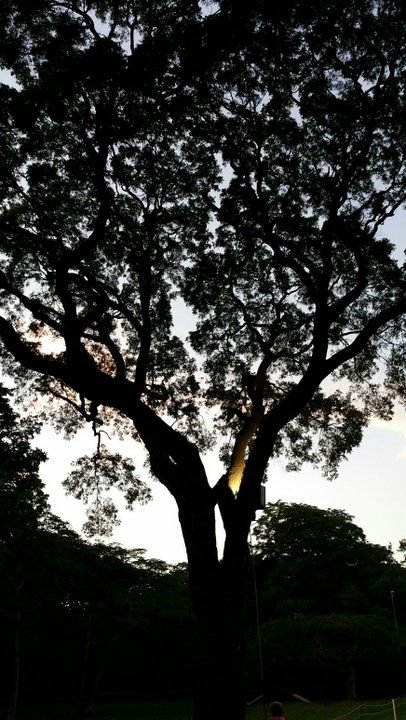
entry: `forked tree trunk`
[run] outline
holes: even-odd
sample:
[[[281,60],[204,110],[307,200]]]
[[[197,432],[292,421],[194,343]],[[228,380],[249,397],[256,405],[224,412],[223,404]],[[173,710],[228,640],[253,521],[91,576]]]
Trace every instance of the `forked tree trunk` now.
[[[80,699],[78,708],[76,712],[76,717],[81,718],[92,718],[95,714],[95,707],[96,699],[99,688],[102,675],[107,659],[107,653],[101,657],[98,657],[96,661],[96,667],[92,669],[88,668],[89,676],[85,689]]]

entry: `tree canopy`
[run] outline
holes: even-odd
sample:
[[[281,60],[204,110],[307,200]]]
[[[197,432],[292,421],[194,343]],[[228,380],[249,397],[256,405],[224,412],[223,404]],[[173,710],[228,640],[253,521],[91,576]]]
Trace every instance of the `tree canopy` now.
[[[176,498],[188,556],[196,612],[208,621],[220,616],[218,598],[243,610],[235,586],[247,552],[247,537],[270,457],[285,453],[291,469],[311,460],[333,476],[341,459],[361,440],[363,427],[374,413],[390,418],[394,397],[405,400],[405,274],[383,225],[405,202],[405,12],[399,0],[348,0],[339,6],[326,0],[291,0],[280,7],[258,0],[247,5],[233,2],[44,0],[29,7],[19,0],[2,3],[0,64],[13,80],[0,86],[0,307],[0,329],[6,370],[19,378],[22,394],[32,402],[40,396],[54,401],[54,421],[68,432],[89,421],[97,434],[109,422],[143,442],[152,472]],[[147,497],[143,483],[130,466],[122,473],[111,472],[111,460],[99,449],[84,465],[126,489],[128,502]],[[173,313],[175,299],[181,299],[193,312],[197,322],[186,343],[177,336]],[[209,445],[217,442],[224,467],[222,478],[207,478],[202,459]],[[227,535],[220,573],[215,532],[215,506],[219,507]],[[220,652],[212,680],[224,668]]]
[[[406,588],[406,569],[395,560],[391,548],[370,543],[348,513],[335,509],[322,509],[311,505],[279,502],[267,505],[254,527],[255,569],[257,579],[259,616],[261,623],[261,640],[265,688],[283,686],[288,677],[298,692],[310,697],[346,697],[354,700],[357,695],[367,697],[403,691],[402,669],[404,661],[404,608]],[[393,617],[393,593],[396,597],[399,616],[399,628]],[[253,631],[249,639],[250,653],[254,652],[258,641]]]
[[[255,556],[260,560],[261,572],[264,576],[264,606],[271,615],[285,615],[294,612],[302,612],[323,614],[343,612],[372,613],[383,608],[390,611],[390,589],[404,587],[405,572],[395,560],[391,549],[368,542],[362,529],[355,524],[352,517],[342,510],[332,509],[325,510],[305,504],[279,502],[268,505],[254,526]]]

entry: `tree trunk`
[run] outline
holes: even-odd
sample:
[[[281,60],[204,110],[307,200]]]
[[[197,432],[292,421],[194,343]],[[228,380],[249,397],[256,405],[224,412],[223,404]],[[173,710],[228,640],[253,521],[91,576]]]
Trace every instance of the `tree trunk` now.
[[[82,714],[82,709],[84,702],[86,688],[87,678],[89,671],[90,644],[91,636],[92,618],[92,614],[90,610],[88,610],[86,621],[86,627],[83,650],[83,659],[81,669],[79,697],[79,706],[76,715],[80,717]]]
[[[6,720],[15,720],[19,695],[20,681],[20,638],[21,616],[21,599],[20,601],[21,590],[24,584],[24,579],[17,579],[21,569],[18,567],[15,578],[10,577],[13,595],[14,596],[13,621],[11,629],[10,654],[10,661],[8,666],[9,678],[8,689],[9,687],[9,693],[5,715]]]
[[[179,519],[187,552],[191,600],[195,616],[196,640],[195,652],[196,672],[193,714],[194,720],[244,720],[245,713],[242,648],[243,628],[249,573],[247,540],[252,514],[249,509],[254,507],[249,497],[240,511],[234,495],[228,487],[227,477],[223,476],[213,489],[209,485],[203,464],[195,446],[181,441],[179,448],[174,446],[169,463],[165,461],[164,453],[157,453],[150,449],[151,469],[175,497],[179,511]],[[219,562],[216,538],[215,508],[217,504],[221,512],[226,533],[223,561]]]
[[[356,685],[356,679],[355,666],[353,661],[350,661],[347,670],[347,700],[353,701],[357,700]]]
[[[347,699],[352,701],[357,700],[356,685],[355,657],[356,652],[358,647],[358,642],[355,642],[350,655],[348,659],[347,668]]]
[[[10,671],[11,675],[10,692],[9,698],[6,710],[5,719],[8,720],[15,720],[18,700],[19,690],[20,662],[19,656],[20,644],[19,615],[16,615],[16,623],[13,629],[13,636],[11,646],[11,654]]]
[[[198,607],[195,614],[196,622],[196,681],[193,716],[194,720],[243,720],[245,716],[244,709],[243,676],[242,621],[235,608],[227,604],[220,586],[213,583],[210,601],[206,607]],[[207,598],[207,586],[202,593]]]
[[[96,699],[104,669],[110,654],[111,648],[120,636],[122,632],[116,632],[112,637],[103,638],[97,641],[91,641],[92,619],[92,615],[89,611],[88,621],[86,630],[84,652],[84,664],[81,685],[79,703],[75,716],[79,718],[92,718],[95,714],[95,705]],[[110,620],[106,617],[106,632],[110,627]]]
[[[200,562],[189,562],[190,589],[195,618],[196,634],[196,679],[193,715],[193,720],[244,720],[245,714],[243,659],[243,629],[247,591],[249,578],[246,547],[246,552],[226,552],[221,563],[217,559],[200,556]]]

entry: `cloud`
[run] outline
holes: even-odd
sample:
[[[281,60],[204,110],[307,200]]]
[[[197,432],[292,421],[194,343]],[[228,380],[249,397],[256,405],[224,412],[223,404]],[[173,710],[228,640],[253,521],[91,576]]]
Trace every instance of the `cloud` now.
[[[395,413],[394,419],[387,421],[377,418],[373,418],[370,424],[370,427],[382,431],[382,430],[402,435],[405,441],[397,455],[397,460],[406,460],[406,413]]]
[[[392,420],[387,421],[377,418],[373,418],[369,426],[381,430],[383,429],[388,431],[397,432],[402,434],[406,436],[406,418],[404,419],[395,416]]]

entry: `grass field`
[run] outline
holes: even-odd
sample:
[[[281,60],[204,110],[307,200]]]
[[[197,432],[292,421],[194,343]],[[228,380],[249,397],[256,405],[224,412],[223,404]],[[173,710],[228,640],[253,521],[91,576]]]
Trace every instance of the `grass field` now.
[[[287,720],[406,720],[406,699],[397,699],[395,703],[395,714],[391,699],[384,699],[379,701],[312,703],[290,702],[284,703],[284,715]],[[138,700],[122,702],[99,702],[96,707],[95,720],[191,720],[191,706],[189,700]],[[47,700],[39,701],[21,702],[17,714],[17,720],[71,720],[77,705],[71,703],[65,703]],[[269,705],[264,709],[263,704],[259,703],[246,708],[246,720],[265,720],[265,712],[269,718]]]

